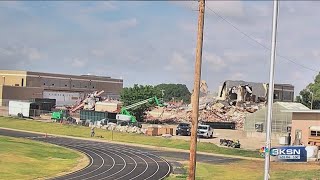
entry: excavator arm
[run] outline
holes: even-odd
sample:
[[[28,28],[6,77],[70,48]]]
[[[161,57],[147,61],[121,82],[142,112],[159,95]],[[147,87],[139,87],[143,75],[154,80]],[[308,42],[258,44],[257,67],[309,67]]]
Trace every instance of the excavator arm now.
[[[132,123],[136,123],[137,121],[135,116],[131,115],[131,113],[127,110],[136,108],[144,104],[148,103],[152,103],[153,101],[157,104],[155,105],[162,107],[163,105],[161,100],[160,100],[155,96],[151,98],[149,98],[147,99],[133,104],[125,107],[122,107],[120,111],[120,114],[129,116],[132,118],[130,118]]]

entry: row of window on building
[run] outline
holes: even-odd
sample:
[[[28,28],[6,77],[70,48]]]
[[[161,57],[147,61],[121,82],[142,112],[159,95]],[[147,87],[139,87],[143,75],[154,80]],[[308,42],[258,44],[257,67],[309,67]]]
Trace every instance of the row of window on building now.
[[[55,86],[57,85],[53,83],[51,84],[47,83],[43,83],[43,86],[47,86],[58,87],[70,87],[66,84],[63,85],[65,86]],[[81,86],[81,84],[77,87],[73,84],[72,87],[76,88],[90,88],[95,89],[95,86],[89,86],[89,87],[86,85],[82,87]]]

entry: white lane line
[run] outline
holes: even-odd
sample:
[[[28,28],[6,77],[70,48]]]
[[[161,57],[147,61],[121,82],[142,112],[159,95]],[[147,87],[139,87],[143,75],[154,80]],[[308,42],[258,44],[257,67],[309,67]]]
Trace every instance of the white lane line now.
[[[73,179],[86,175],[90,174],[98,170],[102,167],[103,167],[103,166],[105,162],[103,158],[99,154],[94,152],[94,153],[102,159],[102,164],[96,169],[92,171],[90,171],[86,173],[71,177],[66,179],[67,180]],[[75,147],[79,147],[82,148],[84,147],[77,146]],[[89,150],[85,148],[84,148],[84,149]]]
[[[157,165],[157,169],[148,179],[152,177],[158,172],[159,172],[159,163],[164,162],[168,165],[168,170],[166,174],[162,177],[166,177],[171,171],[171,167],[169,163],[167,161],[160,157],[147,152],[130,148],[119,146],[114,145],[110,147],[109,146],[107,150],[112,150],[110,149],[117,150],[121,150],[124,152],[126,152],[134,155],[139,158],[143,160],[146,165],[146,167],[144,171],[140,174],[130,179],[134,179],[142,175],[146,172],[149,167],[149,165],[147,164],[156,163]],[[145,155],[146,154],[148,154],[156,157],[160,159],[161,159],[161,161],[157,161],[150,157]],[[137,155],[137,154],[141,155],[147,158],[152,160],[153,162],[146,162],[145,159]],[[108,176],[102,179],[115,175],[122,171],[125,167],[125,165],[119,172]],[[86,144],[93,145],[91,146],[98,147],[96,146],[98,143],[94,144],[89,142],[90,143],[84,143]],[[98,144],[103,146],[103,149],[105,149],[105,145],[107,144],[101,143]],[[134,169],[130,171],[130,173],[134,171],[135,170],[137,165],[136,164]],[[130,174],[129,173],[125,174],[127,175],[121,176],[121,178],[126,176]],[[126,163],[124,159],[122,158],[124,161]],[[137,162],[134,160],[133,158],[134,162]],[[132,152],[134,152],[135,153],[130,153]],[[126,157],[127,155],[124,154]],[[128,157],[130,158],[129,155]],[[120,153],[122,154],[124,153]],[[119,179],[118,177],[117,179]]]
[[[104,152],[99,150],[99,149],[93,147],[89,147],[90,148],[99,152],[105,155],[110,157],[112,159],[113,163],[112,165],[105,165],[105,163],[103,164],[104,168],[106,166],[111,166],[110,168],[105,171],[102,172],[94,175],[95,176],[88,177],[81,180],[83,180],[90,179],[96,177],[100,175],[108,172],[114,168],[116,163],[115,164],[115,159],[111,156],[108,154]],[[89,149],[88,148],[88,146],[78,145],[85,149]],[[113,154],[121,158],[121,157],[116,154],[111,152]],[[95,170],[95,171],[101,168],[99,166],[99,168]],[[79,176],[76,177],[84,176],[83,175],[83,174]],[[92,170],[91,173],[93,172]]]
[[[133,161],[135,165],[134,167],[131,171],[126,174],[125,174],[122,176],[114,180],[117,180],[126,176],[132,173],[137,167],[137,163],[135,159],[131,157],[130,157]],[[130,154],[131,154],[131,153],[130,152]],[[128,157],[129,157],[129,156],[128,155]]]
[[[138,150],[140,154],[146,156],[143,154],[148,154],[152,156],[154,156],[162,160],[160,161],[156,161],[159,162],[165,162],[167,165],[168,169],[167,173],[160,179],[163,179],[168,176],[171,172],[171,165],[163,158],[152,153],[152,150],[151,153],[147,152],[141,151]],[[133,150],[133,151],[135,150],[131,148],[127,148]],[[161,152],[160,150],[159,152]]]
[[[168,171],[167,172],[161,179],[163,179],[168,176],[171,172],[171,165],[163,158],[159,156],[153,154],[149,154],[156,157],[162,160],[161,163],[162,161],[166,163],[168,167]]]
[[[106,147],[106,146],[102,144],[102,146],[97,146],[100,148],[109,152],[112,151],[117,151],[117,152],[121,151],[126,152],[135,156],[139,158],[144,161],[144,162],[146,165],[146,167],[143,172],[142,172],[136,176],[130,179],[134,179],[144,174],[148,169],[149,165],[144,158],[143,158],[139,156],[135,153],[132,153],[129,151],[119,148],[116,146],[114,146],[112,147],[114,148]],[[142,156],[144,156],[150,159],[150,158],[144,155]],[[126,176],[130,174],[129,173],[127,174],[126,175]],[[117,147],[117,148],[115,148],[113,147]]]
[[[72,147],[64,146],[74,150],[84,153],[86,156],[90,158],[90,164],[88,165],[84,168],[70,173],[60,176],[52,178],[50,179],[57,179],[61,178],[65,176],[69,176],[80,172],[85,170],[89,168],[93,165],[93,157],[89,154],[88,153],[75,148],[70,148]],[[90,151],[89,152],[96,154],[94,152]]]
[[[113,166],[109,169],[106,171],[102,172],[90,177],[88,177],[84,179],[81,180],[85,180],[93,178],[99,176],[108,172],[109,171],[116,165],[115,162],[114,158],[102,151],[96,148],[99,148],[96,146],[90,146],[90,148],[102,153],[106,155],[107,155],[113,159]],[[111,152],[109,152],[117,156],[121,159],[122,159],[125,164],[123,168],[119,171],[116,173],[114,173],[106,177],[102,178],[99,179],[104,179],[108,177],[113,176],[119,173],[126,167],[126,163],[124,159],[125,158],[123,158],[115,153]],[[81,147],[85,148],[83,147],[89,147],[85,145]],[[132,157],[127,156],[130,158]]]
[[[144,154],[151,154],[149,153],[135,153],[141,155],[151,160],[156,164],[157,164],[157,170],[148,178],[147,179],[151,178],[153,176],[159,171],[159,167],[160,168],[158,163],[152,158]],[[128,153],[131,151],[125,150],[124,149],[117,147],[119,146],[114,146],[114,148],[107,147],[103,147],[99,146],[102,148],[109,151],[112,149],[112,150],[121,151],[128,152]],[[150,162],[149,163],[147,162],[142,158],[140,159],[144,160],[147,166],[145,170],[143,172],[136,176],[136,177],[130,179],[134,179],[142,175],[148,170]]]

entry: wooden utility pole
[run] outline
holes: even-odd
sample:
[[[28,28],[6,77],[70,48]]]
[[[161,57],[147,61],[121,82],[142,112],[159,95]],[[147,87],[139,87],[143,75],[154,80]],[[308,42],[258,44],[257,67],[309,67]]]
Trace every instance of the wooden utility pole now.
[[[193,92],[191,100],[192,106],[192,125],[191,130],[190,151],[189,172],[189,180],[195,180],[196,162],[197,139],[198,118],[199,116],[199,100],[200,86],[201,72],[202,56],[203,36],[204,22],[205,4],[205,0],[199,0],[199,7],[198,28],[197,43],[196,56],[195,71]]]

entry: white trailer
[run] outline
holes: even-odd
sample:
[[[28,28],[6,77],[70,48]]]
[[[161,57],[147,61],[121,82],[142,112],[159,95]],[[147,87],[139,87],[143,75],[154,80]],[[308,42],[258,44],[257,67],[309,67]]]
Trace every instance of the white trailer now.
[[[37,104],[31,102],[15,101],[9,101],[9,114],[10,116],[14,116],[27,117],[34,116],[38,115],[38,110],[39,108]]]

